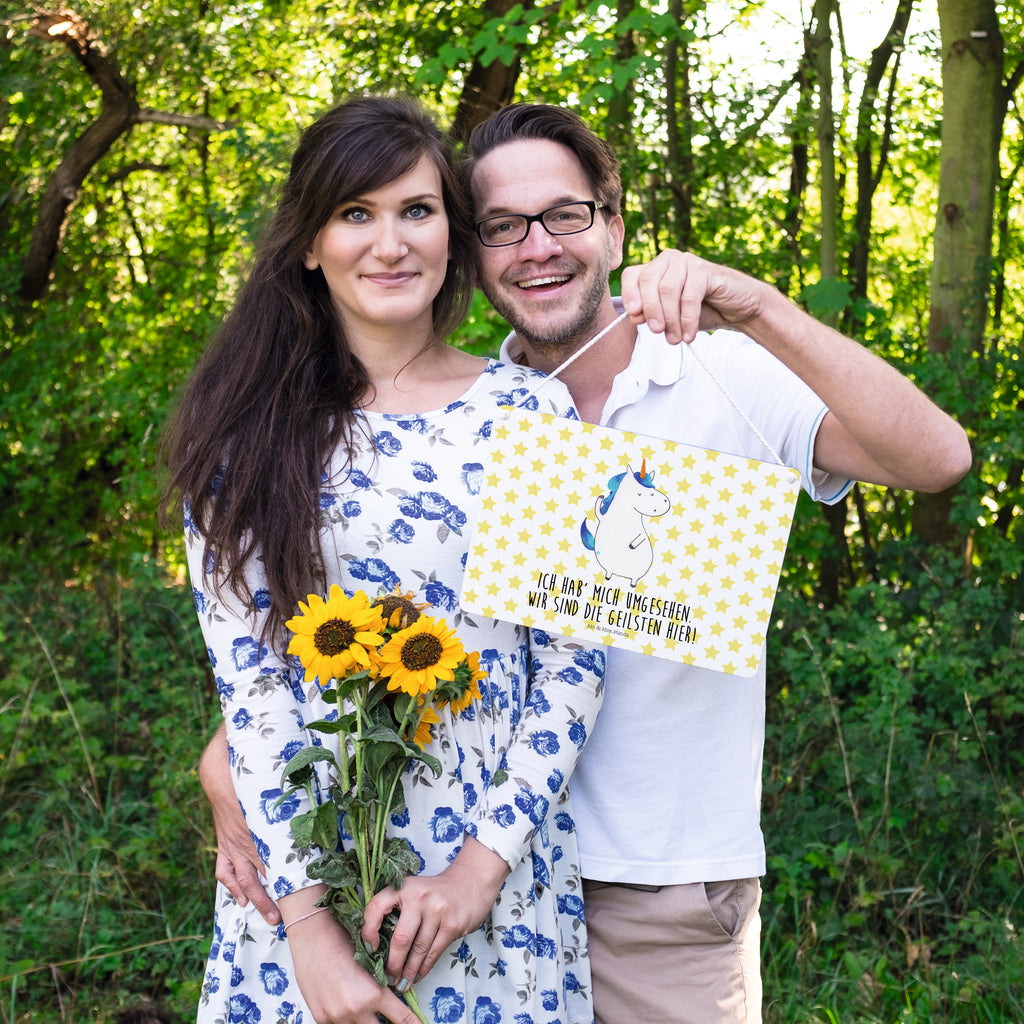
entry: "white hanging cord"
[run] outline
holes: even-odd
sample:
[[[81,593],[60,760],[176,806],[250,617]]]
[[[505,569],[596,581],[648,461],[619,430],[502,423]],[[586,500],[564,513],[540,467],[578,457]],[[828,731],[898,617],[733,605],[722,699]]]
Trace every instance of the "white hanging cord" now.
[[[549,381],[553,379],[591,348],[614,328],[628,317],[629,313],[623,312],[578,350],[557,367],[540,380],[519,404],[523,405],[531,398]]]
[[[785,466],[783,459],[736,402],[720,380],[701,359],[693,345],[688,345],[688,351],[709,377],[759,441],[772,456],[779,466]],[[522,407],[549,381],[556,378],[560,373],[591,348],[614,328],[628,317],[629,313],[623,312],[560,365],[541,379],[526,395],[518,405]]]
[[[755,436],[773,457],[778,465],[785,467],[783,459],[747,416],[719,379],[702,360],[695,350],[694,346],[690,345],[688,351],[716,385],[730,404],[743,420]]]

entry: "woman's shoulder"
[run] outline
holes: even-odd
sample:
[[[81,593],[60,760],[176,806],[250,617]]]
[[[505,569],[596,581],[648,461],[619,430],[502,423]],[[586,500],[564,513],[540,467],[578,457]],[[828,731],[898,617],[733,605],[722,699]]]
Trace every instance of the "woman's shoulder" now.
[[[489,357],[486,361],[486,367],[485,372],[495,378],[501,379],[522,380],[540,378],[544,375],[529,367],[510,362],[503,361],[499,358]]]
[[[494,384],[491,392],[506,400],[498,402],[503,405],[523,406],[531,410],[558,415],[569,415],[575,418],[575,411],[569,391],[561,381],[532,368],[512,363],[505,363],[495,359],[490,359],[485,373],[489,375]]]

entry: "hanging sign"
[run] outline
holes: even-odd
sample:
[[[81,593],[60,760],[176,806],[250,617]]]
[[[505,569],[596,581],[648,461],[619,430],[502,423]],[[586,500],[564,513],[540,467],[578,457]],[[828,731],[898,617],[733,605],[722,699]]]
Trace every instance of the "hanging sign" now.
[[[799,490],[799,473],[790,468],[517,408],[495,421],[491,463],[483,486],[481,513],[470,548],[460,603],[465,611],[741,676],[752,676],[760,661]]]

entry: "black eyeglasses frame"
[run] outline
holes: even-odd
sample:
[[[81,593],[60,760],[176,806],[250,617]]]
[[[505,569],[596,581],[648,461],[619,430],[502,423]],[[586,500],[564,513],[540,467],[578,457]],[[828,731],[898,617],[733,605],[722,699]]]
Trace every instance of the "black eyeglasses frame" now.
[[[559,237],[581,233],[590,229],[593,225],[597,209],[605,209],[608,205],[602,201],[586,200],[576,200],[558,204],[533,215],[521,214],[511,214],[492,216],[475,221],[473,226],[479,240],[484,247],[495,248],[519,244],[529,236],[531,225],[535,222],[539,222],[546,232],[553,237]],[[591,215],[590,223],[584,227],[565,232],[554,231],[545,223],[544,218],[547,214],[565,207],[578,205],[587,206]],[[495,243],[485,241],[480,227],[489,221],[509,219],[511,217],[522,217],[525,221],[525,229],[522,235],[514,240]]]

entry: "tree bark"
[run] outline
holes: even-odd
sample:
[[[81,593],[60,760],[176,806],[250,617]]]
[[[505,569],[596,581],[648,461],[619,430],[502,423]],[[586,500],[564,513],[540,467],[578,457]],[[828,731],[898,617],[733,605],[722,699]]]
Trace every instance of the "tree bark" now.
[[[838,277],[837,238],[838,206],[835,155],[835,131],[833,99],[831,18],[834,0],[814,0],[812,25],[806,36],[807,59],[814,73],[818,97],[816,127],[819,161],[821,220],[819,253],[820,273],[823,280]]]
[[[805,53],[817,94],[815,128],[819,165],[820,224],[819,249],[819,269],[821,281],[838,277],[838,195],[835,156],[835,124],[833,102],[832,50],[832,17],[835,0],[814,0],[811,26],[805,34]],[[838,603],[842,579],[849,576],[849,554],[845,531],[848,505],[845,498],[832,506],[823,506],[823,514],[834,542],[834,553],[827,552],[822,555],[818,581],[819,598],[829,608]],[[828,318],[834,327],[838,318],[834,314]]]
[[[867,298],[869,256],[872,226],[873,197],[887,162],[891,136],[893,95],[896,75],[910,17],[915,0],[899,0],[893,20],[884,39],[872,52],[858,109],[857,137],[855,144],[857,163],[857,190],[854,220],[854,237],[849,265],[849,275],[853,298]],[[872,127],[881,84],[895,54],[886,104],[882,131],[877,137]],[[877,160],[873,159],[877,141]]]
[[[512,102],[521,65],[521,52],[517,47],[515,58],[508,64],[495,60],[484,67],[478,59],[474,61],[465,79],[450,130],[453,139],[458,145],[467,142],[473,129],[493,113]],[[534,0],[486,0],[482,10],[489,18],[505,16],[518,2],[525,11],[534,7]]]
[[[101,111],[96,120],[68,148],[45,188],[22,272],[19,293],[24,300],[37,300],[45,293],[58,253],[68,212],[89,172],[119,138],[133,127],[138,108],[133,86],[124,79],[100,42],[91,35],[88,25],[73,11],[64,9],[40,15],[29,32],[39,38],[64,43],[102,93]]]
[[[958,350],[963,356],[982,347],[990,289],[992,237],[1000,142],[1007,95],[1003,86],[1003,45],[994,0],[938,0],[942,55],[943,118],[941,140],[941,159],[930,288],[928,350],[946,358]],[[960,539],[950,520],[953,489],[936,494],[918,494],[915,499],[912,517],[913,531],[925,543],[955,546]]]
[[[49,283],[64,234],[69,211],[90,171],[135,124],[145,121],[210,130],[223,130],[228,124],[213,119],[139,108],[134,85],[126,79],[99,39],[93,35],[87,23],[71,9],[59,9],[38,15],[29,33],[46,41],[56,41],[65,45],[100,91],[102,100],[100,114],[68,148],[45,186],[26,257],[22,265],[19,294],[22,299],[32,301],[42,298]]]
[[[989,289],[994,204],[998,177],[998,158],[1005,102],[1002,87],[1003,45],[993,0],[938,0],[942,52],[943,111],[940,172],[932,267],[928,345],[932,352],[948,353],[957,338],[967,342],[970,347],[980,347],[985,326]]]
[[[666,43],[665,66],[666,108],[666,161],[668,184],[672,194],[673,211],[674,247],[686,250],[690,248],[692,239],[692,190],[694,171],[692,98],[690,85],[689,48],[674,38]],[[677,25],[682,28],[687,14],[682,0],[670,0],[669,12]]]
[[[812,105],[811,85],[806,61],[801,61],[796,76],[798,91],[797,111],[790,123],[790,144],[791,148],[789,185],[784,217],[782,223],[785,245],[790,255],[789,262],[781,261],[776,276],[776,287],[786,295],[793,295],[803,287],[801,233],[809,176],[808,118],[804,115]],[[793,275],[797,277],[797,288],[793,284]]]

